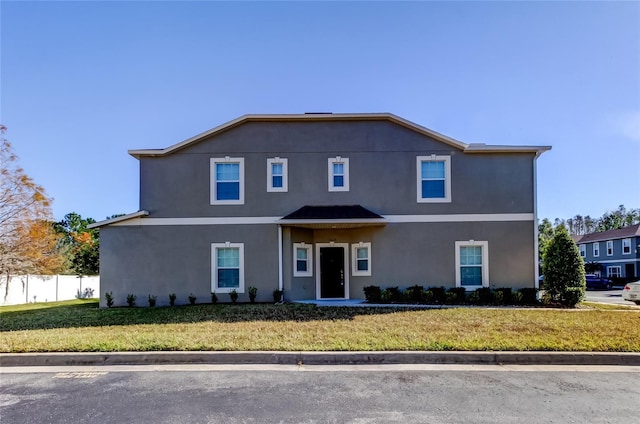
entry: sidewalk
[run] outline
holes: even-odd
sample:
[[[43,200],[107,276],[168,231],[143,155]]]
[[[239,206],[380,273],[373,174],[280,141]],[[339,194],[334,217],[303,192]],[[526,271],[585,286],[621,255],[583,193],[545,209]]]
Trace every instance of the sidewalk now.
[[[203,352],[99,352],[79,353],[71,352],[35,353],[0,353],[0,367],[27,366],[131,365],[192,364],[259,364],[320,365],[433,364],[473,364],[496,365],[599,365],[640,366],[640,353],[582,352],[481,352],[451,351],[447,352],[421,351],[355,352],[279,352],[275,351]]]

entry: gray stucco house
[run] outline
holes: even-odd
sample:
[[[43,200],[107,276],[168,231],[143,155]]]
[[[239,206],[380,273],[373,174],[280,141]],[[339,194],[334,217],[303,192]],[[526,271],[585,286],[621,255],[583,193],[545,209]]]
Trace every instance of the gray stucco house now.
[[[167,148],[128,151],[140,162],[140,211],[93,225],[100,229],[101,303],[104,307],[104,292],[112,292],[117,304],[123,304],[129,292],[144,300],[148,294],[158,295],[158,304],[168,304],[168,294],[177,293],[177,303],[186,303],[191,292],[202,302],[209,302],[210,292],[225,293],[235,289],[243,302],[251,285],[258,289],[258,301],[269,301],[275,288],[283,288],[286,300],[364,298],[363,287],[370,285],[407,287],[413,285],[477,288],[482,287],[537,287],[536,160],[550,146],[503,146],[463,143],[391,114],[246,115]]]

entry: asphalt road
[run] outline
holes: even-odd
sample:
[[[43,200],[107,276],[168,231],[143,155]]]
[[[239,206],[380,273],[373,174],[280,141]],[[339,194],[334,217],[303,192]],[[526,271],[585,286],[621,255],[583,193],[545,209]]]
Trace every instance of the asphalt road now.
[[[640,367],[466,366],[322,366],[321,367],[272,366],[157,366],[46,368],[17,369],[3,368],[0,374],[0,419],[3,424],[58,423],[309,423],[586,423],[637,423],[640,404]]]
[[[585,300],[589,301],[622,305],[631,306],[635,306],[634,302],[625,301],[622,297],[622,288],[618,288],[611,290],[586,290],[586,298]]]

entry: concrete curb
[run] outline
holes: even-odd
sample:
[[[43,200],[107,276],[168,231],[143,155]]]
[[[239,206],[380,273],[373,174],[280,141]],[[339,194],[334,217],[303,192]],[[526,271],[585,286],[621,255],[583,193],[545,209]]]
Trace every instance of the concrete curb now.
[[[450,352],[416,351],[360,352],[289,352],[267,351],[211,352],[100,352],[78,353],[0,353],[0,367],[27,366],[136,365],[190,364],[267,364],[308,365],[411,364],[472,364],[495,365],[595,365],[640,366],[640,353],[578,352],[470,352],[460,351]]]

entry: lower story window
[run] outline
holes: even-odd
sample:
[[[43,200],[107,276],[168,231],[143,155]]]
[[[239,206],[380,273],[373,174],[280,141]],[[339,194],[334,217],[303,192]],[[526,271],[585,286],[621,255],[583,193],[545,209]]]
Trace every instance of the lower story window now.
[[[226,242],[224,243],[212,243],[212,267],[213,271],[212,282],[212,292],[220,292],[224,293],[234,290],[239,293],[244,293],[244,243],[234,243]]]
[[[352,276],[371,276],[371,243],[366,243],[360,242],[360,243],[352,245]]]
[[[305,277],[312,276],[312,245],[303,243],[294,243],[294,247],[293,268],[293,273],[295,277]]]
[[[456,262],[456,286],[472,289],[489,286],[488,275],[488,241],[472,241],[459,241],[455,242],[456,250],[455,254]]]
[[[608,277],[617,277],[617,278],[621,277],[621,266],[609,266],[608,268],[607,266],[607,271]]]

